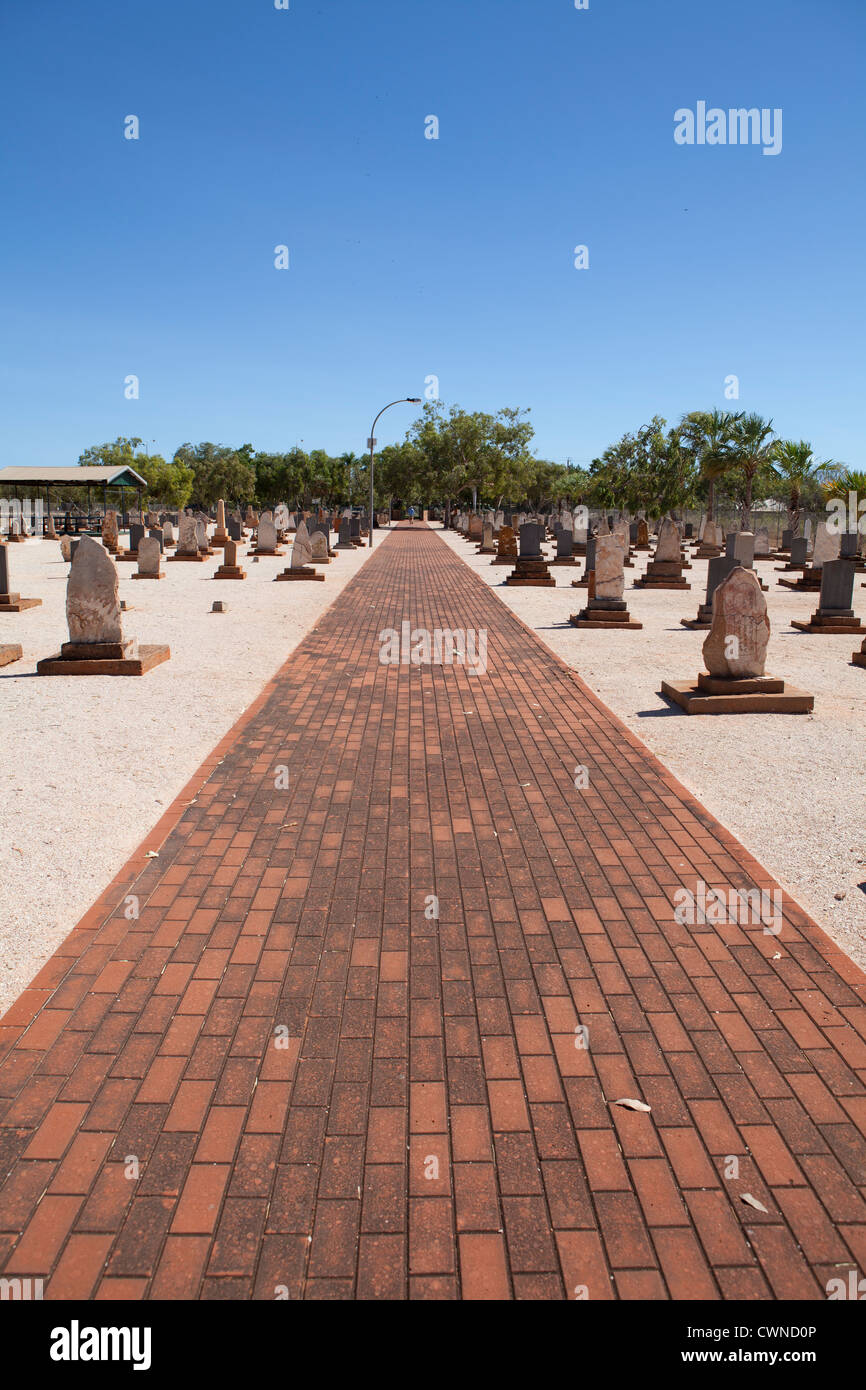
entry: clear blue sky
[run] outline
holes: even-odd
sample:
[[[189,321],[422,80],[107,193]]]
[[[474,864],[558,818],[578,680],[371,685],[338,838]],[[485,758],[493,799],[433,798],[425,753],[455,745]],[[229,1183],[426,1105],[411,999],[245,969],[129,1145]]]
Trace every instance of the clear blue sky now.
[[[363,449],[373,414],[396,395],[423,395],[425,376],[438,375],[442,399],[473,409],[530,406],[540,455],[583,462],[657,411],[673,422],[683,410],[724,405],[724,377],[740,377],[739,407],[773,416],[780,434],[811,439],[818,455],[862,465],[864,353],[864,0],[594,0],[581,12],[568,0],[293,0],[287,13],[268,0],[2,0],[0,7],[3,341],[0,381],[0,464],[74,464],[84,447],[120,435],[139,435],[167,456],[185,440],[287,448]],[[783,109],[783,151],[773,158],[756,147],[675,145],[674,110],[697,105]],[[382,420],[380,442],[401,438],[414,410],[403,406]],[[274,246],[289,245],[291,269],[274,269]],[[140,140],[122,138],[126,115],[140,117]],[[589,246],[589,270],[573,268],[574,245]],[[128,374],[140,377],[140,400],[123,399]],[[425,116],[440,118],[440,140],[424,139]]]

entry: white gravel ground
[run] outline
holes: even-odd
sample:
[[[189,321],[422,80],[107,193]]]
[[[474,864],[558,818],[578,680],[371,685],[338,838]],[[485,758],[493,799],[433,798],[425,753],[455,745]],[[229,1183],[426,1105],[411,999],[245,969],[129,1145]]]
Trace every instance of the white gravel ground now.
[[[851,665],[851,654],[864,638],[804,635],[789,626],[792,618],[807,619],[817,606],[817,594],[797,594],[779,586],[774,562],[759,562],[755,568],[769,586],[767,596],[771,630],[766,671],[816,695],[812,715],[687,716],[659,696],[661,679],[694,679],[702,668],[701,648],[707,632],[682,628],[680,618],[694,618],[705,595],[707,561],[695,561],[685,574],[692,590],[633,590],[631,584],[646,568],[647,553],[634,555],[635,569],[626,569],[626,597],[632,618],[644,624],[642,631],[578,630],[568,625],[568,617],[586,604],[586,591],[569,587],[576,571],[567,566],[551,566],[557,588],[503,587],[509,568],[493,565],[461,536],[436,530],[530,628],[575,671],[672,772],[729,829],[852,958],[866,969],[866,739],[866,669]],[[866,574],[855,577],[854,610],[866,624]]]
[[[323,571],[325,583],[273,583],[274,576],[289,564],[290,545],[283,557],[253,559],[241,551],[246,581],[213,581],[217,557],[202,564],[164,563],[164,581],[133,581],[134,564],[119,564],[121,596],[130,606],[123,633],[144,643],[169,643],[172,658],[143,677],[36,677],[36,661],[57,652],[66,638],[65,595],[68,570],[56,542],[34,540],[8,547],[12,586],[24,596],[42,598],[42,606],[16,615],[0,615],[0,643],[20,642],[24,659],[0,670],[0,1014],[7,1008],[120,869],[196,770],[364,562],[369,550],[342,551]],[[225,614],[210,614],[214,598],[226,603]]]

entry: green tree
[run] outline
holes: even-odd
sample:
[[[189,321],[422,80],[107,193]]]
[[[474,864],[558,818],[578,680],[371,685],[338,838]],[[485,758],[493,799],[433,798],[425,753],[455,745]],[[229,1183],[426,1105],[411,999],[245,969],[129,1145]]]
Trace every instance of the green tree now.
[[[426,402],[422,414],[407,433],[407,440],[418,450],[428,497],[441,497],[447,503],[469,492],[474,504],[480,497],[493,502],[525,496],[534,476],[534,461],[528,448],[535,431],[520,409],[504,408],[495,413],[467,412],[455,405],[446,412],[444,403]]]
[[[736,461],[733,445],[733,429],[743,414],[714,409],[710,411],[695,411],[683,416],[680,425],[683,439],[694,457],[701,477],[707,484],[706,508],[708,521],[713,521],[715,517],[715,484],[733,469]]]
[[[751,514],[754,483],[761,476],[766,476],[772,464],[777,444],[773,431],[773,422],[764,420],[759,414],[752,413],[736,417],[731,434],[731,447],[734,457],[734,466],[741,481],[739,493],[741,517],[740,530],[749,530],[751,526]]]
[[[148,454],[144,451],[143,440],[136,438],[118,437],[114,442],[91,447],[83,451],[78,461],[79,466],[100,466],[133,469],[146,480],[149,503],[154,506],[160,503],[172,508],[183,508],[188,502],[193,486],[193,475],[189,468],[176,460],[169,464],[161,455]]]
[[[183,465],[191,470],[193,477],[191,500],[202,508],[212,507],[220,498],[239,504],[252,501],[256,493],[256,471],[246,452],[248,445],[240,452],[229,447],[205,442],[196,445],[185,443],[175,451],[174,463]]]
[[[787,506],[787,525],[794,535],[798,534],[802,511],[801,505],[804,495],[814,494],[822,478],[834,465],[829,461],[819,462],[814,459],[812,447],[807,441],[777,441],[772,463],[773,470],[785,487]]]

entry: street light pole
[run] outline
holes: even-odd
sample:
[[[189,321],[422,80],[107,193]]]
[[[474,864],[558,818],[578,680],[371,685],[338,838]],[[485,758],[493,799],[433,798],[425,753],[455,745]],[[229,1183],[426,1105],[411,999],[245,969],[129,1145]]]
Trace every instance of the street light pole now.
[[[400,403],[421,404],[421,398],[401,398],[398,400],[390,403],[384,407],[375,418],[370,433],[370,499],[369,522],[369,548],[373,547],[374,492],[374,466],[375,428],[377,423],[385,411]]]

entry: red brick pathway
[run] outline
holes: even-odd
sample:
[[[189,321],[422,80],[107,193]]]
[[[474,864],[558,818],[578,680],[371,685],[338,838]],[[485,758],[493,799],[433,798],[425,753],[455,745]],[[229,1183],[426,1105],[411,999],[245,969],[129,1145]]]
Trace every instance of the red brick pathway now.
[[[16,1005],[0,1027],[0,1266],[6,1275],[47,1276],[47,1298],[573,1298],[581,1285],[592,1298],[823,1298],[827,1279],[866,1269],[866,1016],[863,975],[789,899],[780,937],[751,926],[677,926],[671,901],[678,886],[774,887],[758,864],[432,532],[417,526],[385,541]],[[457,667],[389,668],[378,663],[378,632],[408,619],[416,626],[488,629],[489,673],[478,678]],[[621,1096],[645,1100],[651,1115],[610,1105]],[[574,790],[575,765],[589,767],[590,789]],[[274,787],[278,766],[290,766],[289,791]],[[439,921],[425,914],[431,893],[439,896]]]

